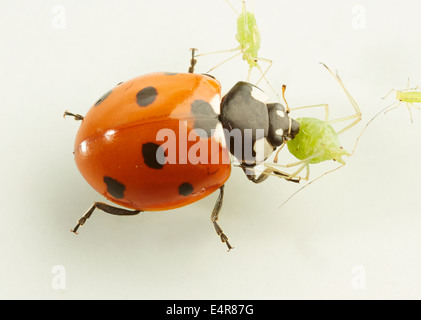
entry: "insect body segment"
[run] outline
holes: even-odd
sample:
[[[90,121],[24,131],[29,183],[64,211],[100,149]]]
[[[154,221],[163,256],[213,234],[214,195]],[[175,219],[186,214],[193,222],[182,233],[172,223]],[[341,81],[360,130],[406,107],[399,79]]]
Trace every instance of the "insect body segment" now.
[[[402,102],[413,103],[421,103],[421,92],[413,91],[398,91],[400,90],[396,91],[396,99]]]
[[[394,91],[396,92],[395,97],[397,101],[396,101],[386,108],[387,110],[384,112],[386,113],[398,107],[404,102],[410,115],[411,122],[413,122],[413,118],[411,110],[411,107],[416,109],[421,110],[420,106],[415,105],[418,103],[421,103],[421,92],[418,86],[414,88],[410,88],[409,79],[408,80],[407,88],[402,90],[396,90],[392,89],[383,99],[385,99],[390,93]]]
[[[245,4],[243,1],[242,12],[237,19],[237,30],[236,39],[240,44],[241,50],[243,54],[242,58],[249,64],[250,70],[254,67],[258,67],[256,57],[258,57],[258,51],[260,48],[260,43],[261,39],[255,16],[252,12],[247,12]]]
[[[287,174],[268,166],[263,162],[275,151],[277,147],[289,140],[293,139],[299,131],[299,123],[289,117],[283,106],[278,103],[268,103],[268,98],[262,90],[248,82],[239,81],[224,97],[221,103],[221,113],[219,118],[224,128],[227,132],[226,140],[231,153],[240,163],[240,165],[250,180],[256,183],[262,182],[270,175],[276,175],[284,178],[288,178]],[[264,172],[258,175],[255,168],[261,164],[264,168]]]
[[[219,189],[220,193],[211,215],[211,220],[217,234],[230,250],[232,246],[218,223],[224,192],[224,184],[231,174],[230,152],[238,159],[249,180],[259,184],[270,175],[288,179],[288,175],[272,167],[266,167],[262,176],[255,175],[254,167],[263,163],[278,146],[291,139],[298,133],[299,123],[290,118],[282,105],[278,103],[267,103],[268,97],[259,88],[247,82],[238,82],[221,101],[221,88],[219,82],[211,76],[193,73],[195,63],[193,50],[189,73],[160,72],[144,75],[119,84],[104,94],[91,108],[85,116],[66,111],[63,116],[72,116],[81,123],[75,142],[74,157],[79,170],[91,186],[107,199],[128,209],[116,207],[97,201],[77,223],[72,231],[76,233],[96,209],[113,215],[132,216],[144,211],[155,211],[168,210],[184,206],[204,198]],[[250,153],[242,152],[248,144]],[[235,143],[228,145],[231,138],[237,139]],[[238,155],[235,150],[239,146],[241,151]],[[202,161],[197,161],[199,152]],[[260,129],[261,135],[256,134]],[[246,131],[252,132],[247,136]]]
[[[291,140],[286,142],[289,152],[301,161],[285,165],[273,164],[283,167],[292,167],[299,166],[296,171],[289,175],[289,178],[294,178],[304,169],[306,169],[306,176],[302,179],[309,180],[309,165],[329,160],[333,160],[345,165],[345,161],[341,157],[345,155],[349,156],[352,155],[341,147],[338,136],[352,127],[361,120],[361,112],[356,102],[344,86],[338,75],[333,74],[328,67],[324,65],[329,72],[334,76],[348,97],[354,109],[355,114],[337,119],[329,120],[329,106],[324,104],[294,108],[290,110],[294,110],[315,107],[324,107],[326,112],[324,120],[306,117],[296,119],[300,125],[300,129],[297,135]],[[351,120],[353,121],[337,132],[331,124]],[[277,162],[278,154],[275,157],[275,162]]]
[[[249,67],[248,69],[247,82],[250,82],[251,75],[253,68],[257,68],[260,72],[260,76],[254,84],[258,85],[263,78],[267,84],[276,95],[279,98],[277,91],[273,87],[266,78],[266,74],[272,66],[272,61],[266,58],[260,57],[258,52],[260,48],[261,40],[260,34],[255,16],[253,13],[247,10],[245,1],[242,1],[242,9],[240,15],[237,12],[228,0],[226,1],[237,15],[237,32],[235,37],[239,44],[237,47],[227,50],[215,51],[196,55],[195,57],[199,57],[214,54],[231,52],[236,54],[218,64],[207,71],[209,73],[220,66],[233,59],[241,55],[243,60],[246,61]],[[268,65],[265,69],[262,68],[259,62],[263,62]]]
[[[301,160],[308,159],[308,164],[314,164],[329,160],[335,160],[342,164],[346,164],[342,159],[342,155],[350,155],[347,151],[342,148],[339,141],[338,134],[330,124],[324,121],[314,118],[298,118],[297,120],[300,124],[300,130],[294,139],[287,142],[288,150],[297,158]]]

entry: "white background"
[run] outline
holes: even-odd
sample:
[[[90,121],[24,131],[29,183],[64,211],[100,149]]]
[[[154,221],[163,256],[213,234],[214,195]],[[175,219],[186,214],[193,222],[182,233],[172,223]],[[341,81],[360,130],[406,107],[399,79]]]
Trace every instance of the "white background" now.
[[[217,237],[209,220],[217,194],[187,207],[165,212],[146,213],[128,219],[96,212],[77,237],[69,231],[93,202],[103,200],[82,178],[73,161],[73,142],[79,123],[61,117],[65,109],[84,114],[101,95],[119,82],[153,71],[186,72],[189,64],[189,48],[196,47],[203,52],[235,48],[236,15],[224,1],[120,1],[23,1],[1,0],[0,5],[1,165],[0,298],[53,299],[326,299],[421,298],[421,223],[420,200],[421,112],[415,109],[413,125],[404,106],[376,119],[362,137],[353,157],[345,158],[347,165],[342,169],[319,180],[295,196],[282,209],[277,207],[300,186],[273,177],[260,185],[250,184],[240,169],[235,168],[226,186],[226,195],[220,223],[236,249],[228,253]],[[288,85],[287,95],[290,106],[330,103],[332,118],[352,114],[351,106],[338,85],[318,62],[324,62],[339,73],[363,111],[363,122],[341,136],[344,148],[352,150],[356,138],[371,117],[394,100],[392,95],[386,100],[380,99],[392,88],[405,88],[409,76],[413,85],[421,84],[420,1],[376,1],[248,1],[257,18],[262,37],[260,56],[274,60],[267,77],[278,91],[283,83]],[[240,58],[215,70],[214,75],[220,80],[224,94],[237,80],[245,80],[248,66]],[[66,289],[54,289],[52,268],[57,265],[65,267]],[[200,58],[196,71],[204,72],[230,55]],[[356,4],[365,8],[366,29],[355,29]],[[312,166],[311,177],[315,177],[337,165],[331,162]],[[313,114],[323,118],[323,110],[307,110],[293,116]],[[232,0],[234,6],[240,10],[240,1]]]

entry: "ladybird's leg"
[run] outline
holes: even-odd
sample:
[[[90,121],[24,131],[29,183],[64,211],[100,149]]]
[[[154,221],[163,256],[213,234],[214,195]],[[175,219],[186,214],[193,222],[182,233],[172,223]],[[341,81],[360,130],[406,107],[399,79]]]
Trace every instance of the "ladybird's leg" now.
[[[70,231],[74,232],[76,235],[79,228],[79,227],[85,224],[86,220],[90,218],[95,209],[98,209],[110,214],[122,216],[131,216],[139,214],[139,213],[143,211],[135,210],[129,210],[117,207],[112,206],[101,202],[95,202],[91,208],[87,211],[83,217],[79,219],[75,228]]]
[[[194,68],[197,62],[196,56],[195,54],[197,50],[198,52],[198,49],[194,48],[189,49],[191,50],[191,55],[190,66],[188,70],[188,73],[194,73]]]
[[[261,171],[259,176],[256,179],[256,175],[253,174],[257,170],[253,167],[247,167],[241,166],[246,175],[248,179],[254,183],[258,184],[264,181],[270,176],[275,176],[283,178],[288,181],[298,183],[300,182],[300,178],[295,178],[293,177],[289,174],[281,171],[268,165],[265,165],[266,168],[262,171]]]
[[[285,140],[279,148],[278,146],[278,150],[277,150],[274,158],[274,162],[277,163],[278,161],[280,151],[281,151],[286,144]]]
[[[229,242],[227,237],[222,230],[217,221],[219,218],[219,214],[221,210],[223,202],[224,190],[224,185],[220,187],[220,193],[216,202],[213,210],[211,216],[211,221],[213,224],[216,232],[221,239],[221,241],[227,245],[228,249],[228,251],[232,249],[233,248]]]
[[[75,120],[82,120],[85,118],[82,115],[76,114],[71,113],[66,110],[65,111],[63,115],[64,119],[67,116],[73,116]]]

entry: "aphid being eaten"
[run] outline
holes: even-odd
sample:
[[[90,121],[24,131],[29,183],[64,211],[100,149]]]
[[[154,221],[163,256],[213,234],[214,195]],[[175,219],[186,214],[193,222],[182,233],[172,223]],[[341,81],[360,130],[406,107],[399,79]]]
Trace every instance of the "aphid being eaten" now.
[[[323,64],[324,66],[338,82],[347,96],[354,110],[354,114],[336,119],[329,120],[329,105],[323,104],[293,108],[290,110],[295,110],[316,107],[325,107],[325,116],[324,120],[308,117],[304,117],[296,119],[300,125],[300,129],[297,135],[291,140],[286,142],[289,152],[296,157],[299,161],[285,165],[277,164],[278,153],[275,157],[275,161],[274,166],[278,166],[286,168],[295,167],[299,168],[288,176],[289,179],[298,178],[308,180],[310,173],[310,164],[314,164],[330,160],[338,161],[342,166],[346,164],[342,158],[345,155],[349,156],[353,155],[341,147],[338,136],[356,125],[361,119],[361,112],[355,100],[345,87],[337,74],[335,75],[327,66]],[[333,124],[347,121],[352,122],[338,131],[335,130],[332,125]],[[303,177],[298,177],[299,173],[305,169],[307,174]],[[285,85],[282,92],[285,93]]]

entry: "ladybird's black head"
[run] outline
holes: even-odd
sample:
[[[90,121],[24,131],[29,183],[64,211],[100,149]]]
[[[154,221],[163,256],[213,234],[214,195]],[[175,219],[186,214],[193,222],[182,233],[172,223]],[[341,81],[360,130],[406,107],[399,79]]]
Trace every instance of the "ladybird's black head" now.
[[[223,98],[221,104],[221,112],[219,119],[229,136],[225,136],[231,152],[244,166],[254,166],[262,162],[268,158],[276,148],[286,141],[294,138],[299,129],[299,123],[289,117],[282,105],[278,103],[267,103],[269,99],[267,95],[259,88],[247,82],[238,82]]]
[[[284,107],[279,103],[271,103],[267,105],[269,116],[269,125],[268,140],[272,145],[277,147],[281,145],[285,142],[291,140],[298,134],[299,130],[299,122],[289,117]]]

